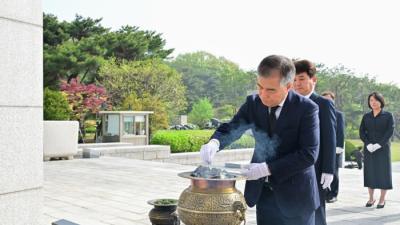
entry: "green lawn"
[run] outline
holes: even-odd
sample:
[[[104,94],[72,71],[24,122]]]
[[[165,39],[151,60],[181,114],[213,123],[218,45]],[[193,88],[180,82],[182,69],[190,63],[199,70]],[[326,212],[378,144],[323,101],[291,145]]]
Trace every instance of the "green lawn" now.
[[[391,152],[392,162],[400,161],[400,143],[396,142],[392,142],[391,145]],[[357,139],[352,139],[354,140],[348,140],[351,142],[357,147],[359,146],[363,146],[363,142],[361,140]]]

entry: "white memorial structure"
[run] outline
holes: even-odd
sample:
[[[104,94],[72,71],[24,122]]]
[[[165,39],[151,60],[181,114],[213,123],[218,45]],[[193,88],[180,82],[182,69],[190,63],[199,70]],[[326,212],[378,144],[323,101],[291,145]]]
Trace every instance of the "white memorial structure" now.
[[[14,0],[10,1],[2,0],[0,4],[0,116],[1,120],[0,129],[0,224],[42,224],[43,219],[43,30],[42,26],[43,20],[42,0]]]

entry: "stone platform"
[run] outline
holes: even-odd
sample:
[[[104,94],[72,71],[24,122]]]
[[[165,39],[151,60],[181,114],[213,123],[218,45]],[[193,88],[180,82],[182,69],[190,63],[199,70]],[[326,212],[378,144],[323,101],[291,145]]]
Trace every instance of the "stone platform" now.
[[[150,224],[148,213],[153,207],[147,204],[148,200],[160,198],[179,198],[181,192],[190,185],[189,180],[177,176],[179,172],[192,171],[197,167],[193,166],[102,156],[101,158],[87,159],[64,160],[44,162],[44,225],[63,219],[79,224],[102,225],[115,224],[119,225],[130,224]],[[329,225],[382,224],[400,224],[400,192],[396,191],[400,184],[400,162],[393,164],[393,183],[395,190],[388,191],[385,209],[366,208],[365,204],[368,199],[367,189],[363,187],[363,179],[362,170],[354,169],[340,169],[340,186],[338,202],[327,204],[327,220]],[[255,217],[255,208],[248,208],[246,224],[256,224]],[[236,181],[236,187],[243,193],[245,181]],[[240,169],[226,169],[237,173]],[[379,190],[375,196],[379,198]]]

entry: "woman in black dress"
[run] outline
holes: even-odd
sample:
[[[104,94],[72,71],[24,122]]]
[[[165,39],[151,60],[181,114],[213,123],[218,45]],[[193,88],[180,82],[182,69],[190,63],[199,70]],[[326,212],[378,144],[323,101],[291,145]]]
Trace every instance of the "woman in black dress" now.
[[[385,197],[387,190],[392,189],[392,180],[391,157],[391,144],[390,139],[393,134],[394,128],[394,118],[391,112],[383,110],[385,103],[383,96],[379,92],[374,92],[368,96],[368,106],[372,111],[363,115],[359,132],[361,140],[364,142],[364,149],[366,149],[364,156],[364,186],[368,187],[369,195],[369,200],[366,205],[366,207],[372,207],[375,201],[374,196],[374,189],[381,189],[381,194],[377,208],[383,208],[385,204]]]

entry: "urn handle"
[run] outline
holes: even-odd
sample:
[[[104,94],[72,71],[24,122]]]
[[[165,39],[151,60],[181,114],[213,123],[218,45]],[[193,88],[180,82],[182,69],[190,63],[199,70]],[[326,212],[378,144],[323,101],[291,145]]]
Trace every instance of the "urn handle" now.
[[[239,201],[235,201],[233,205],[233,208],[237,211],[238,209],[241,213],[240,221],[241,221],[245,220],[246,214],[246,208],[243,202]]]
[[[175,212],[174,211],[171,215],[174,219],[173,225],[174,224],[175,225],[179,225],[180,223],[180,219],[179,221],[178,214]]]

